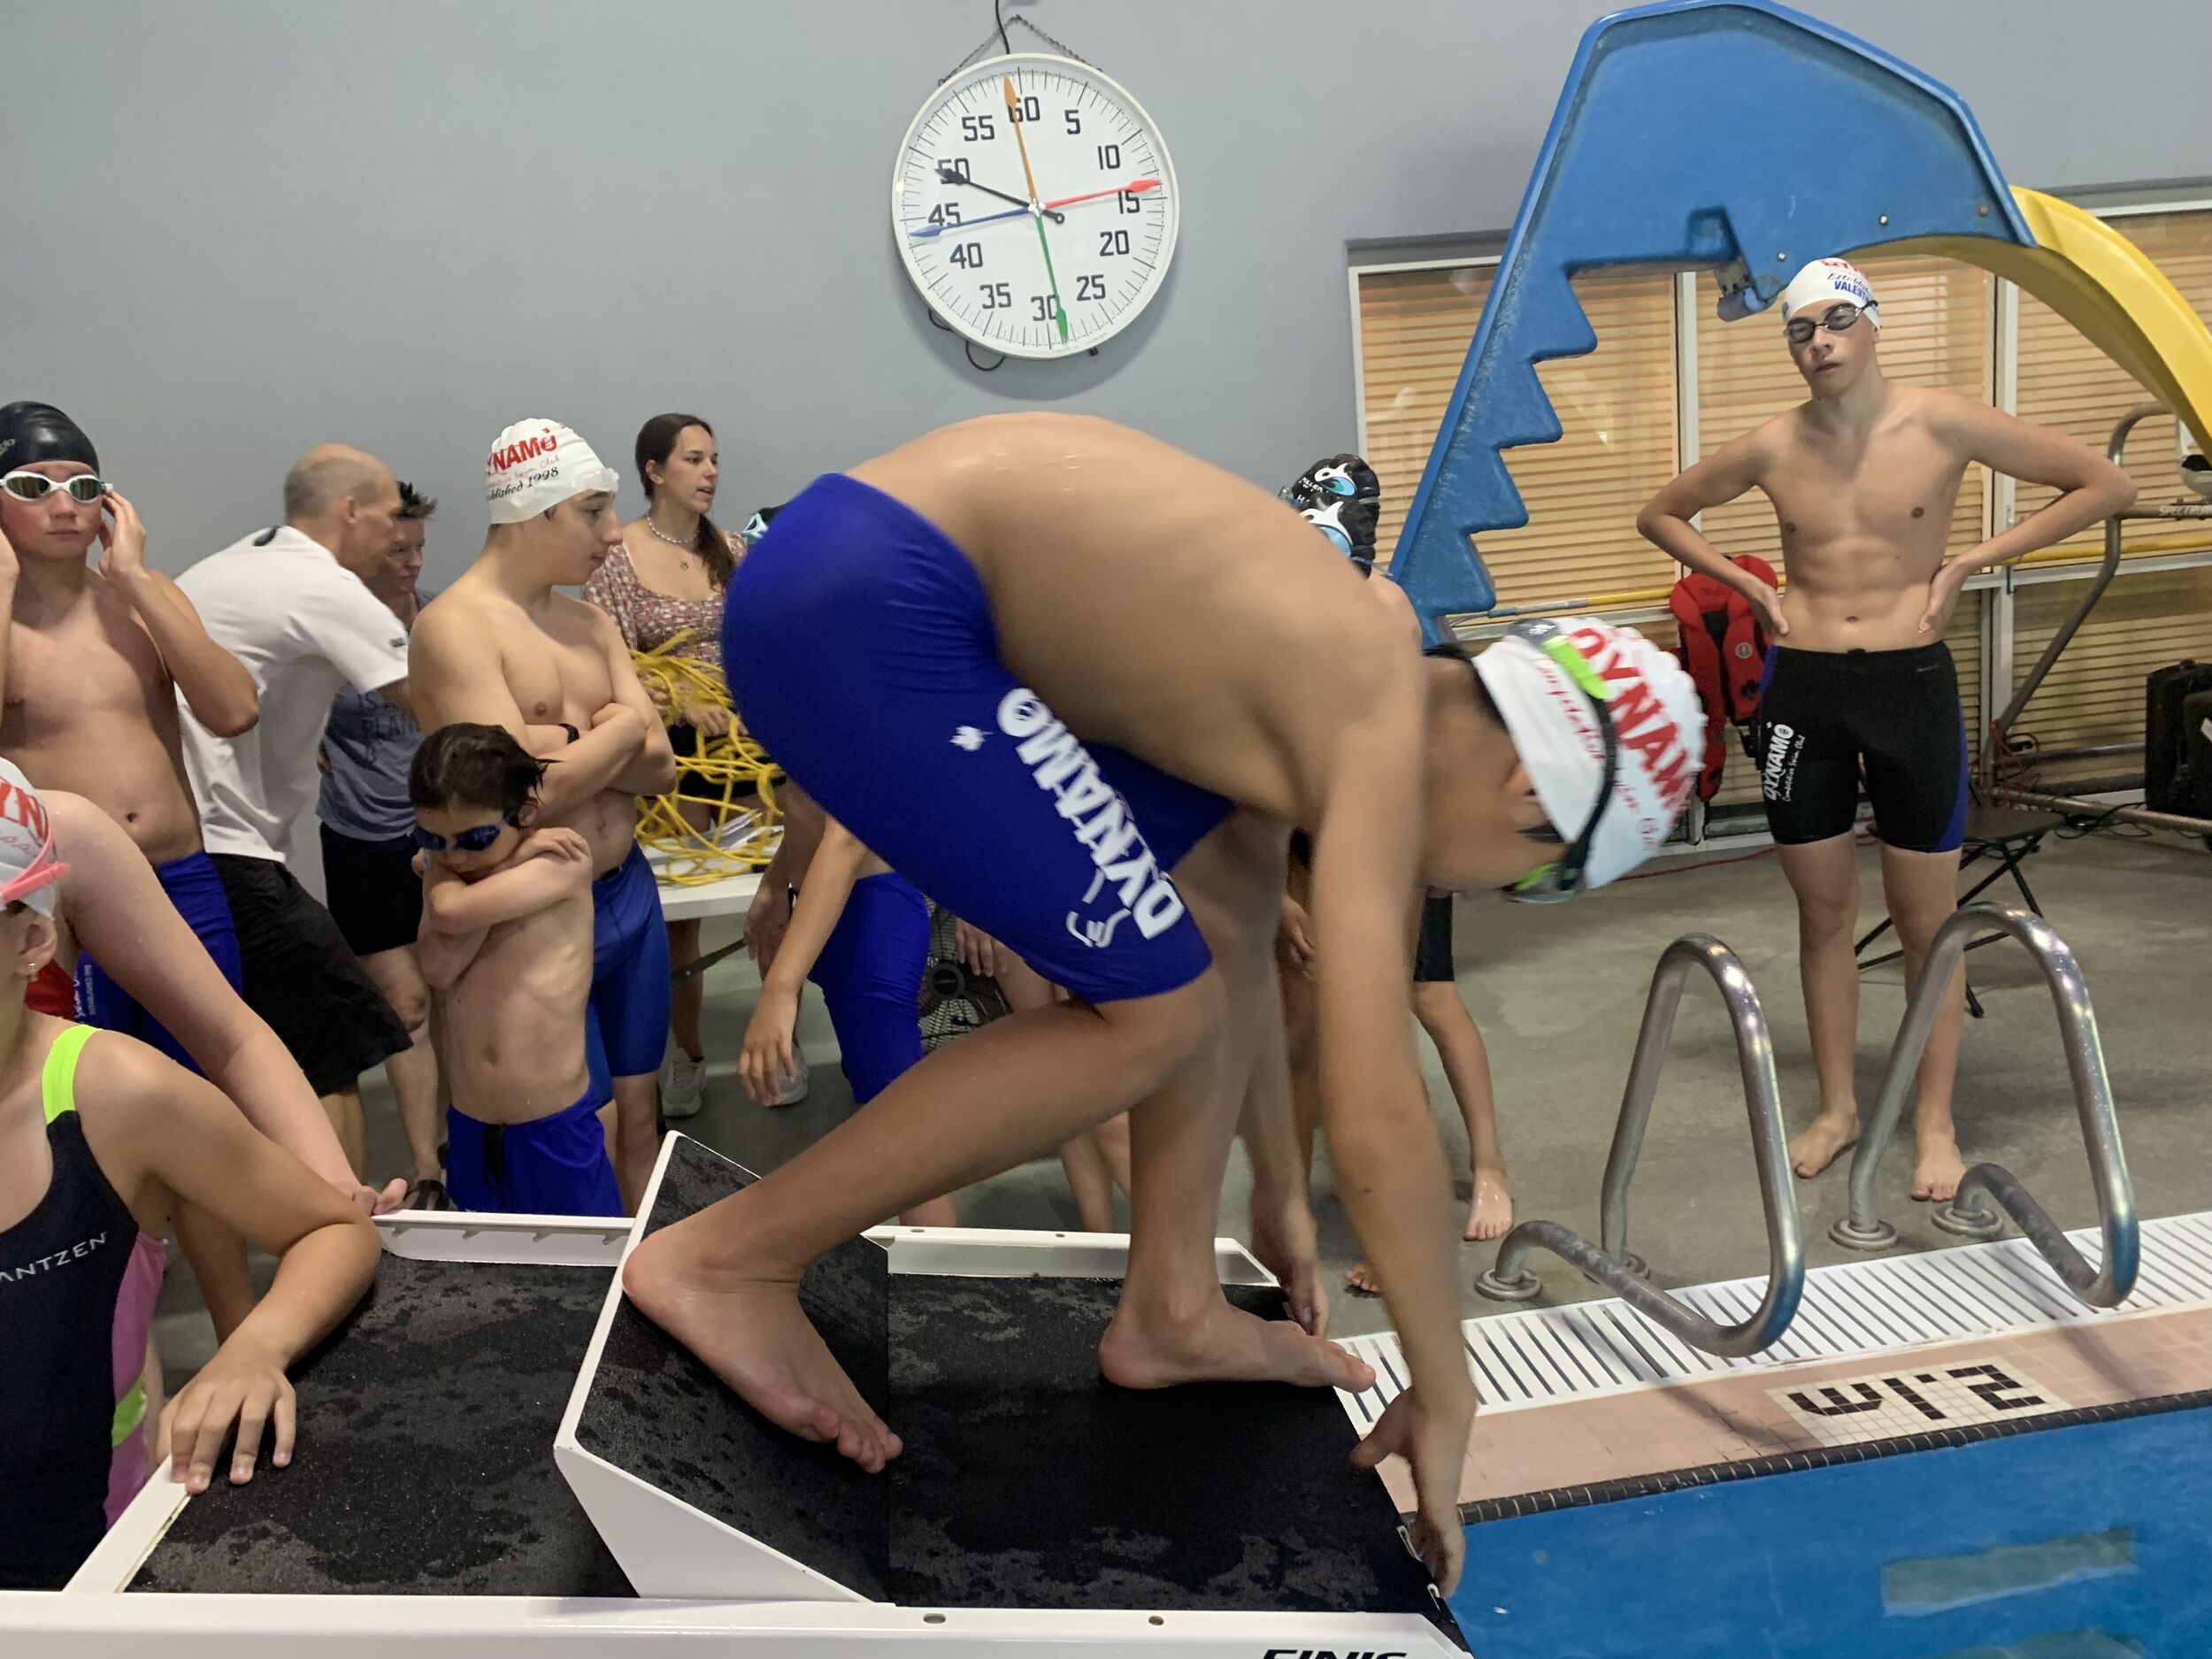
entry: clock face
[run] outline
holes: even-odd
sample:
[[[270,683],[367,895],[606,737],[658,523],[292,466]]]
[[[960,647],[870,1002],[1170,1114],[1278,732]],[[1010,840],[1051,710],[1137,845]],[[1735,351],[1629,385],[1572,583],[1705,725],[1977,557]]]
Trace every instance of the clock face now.
[[[1177,236],[1179,202],[1167,149],[1143,109],[1118,84],[1084,64],[1046,54],[1012,54],[979,62],[939,87],[916,116],[901,147],[892,192],[892,220],[905,265],[935,313],[970,340],[1008,355],[1047,359],[1093,349],[1136,319],[1164,280]]]

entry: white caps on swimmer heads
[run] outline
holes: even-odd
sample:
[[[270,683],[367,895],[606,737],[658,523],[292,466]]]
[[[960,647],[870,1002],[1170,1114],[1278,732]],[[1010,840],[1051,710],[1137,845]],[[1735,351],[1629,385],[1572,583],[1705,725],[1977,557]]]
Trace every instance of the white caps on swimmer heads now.
[[[615,493],[619,474],[603,464],[588,444],[571,428],[552,420],[530,419],[509,426],[494,442],[486,462],[486,488],[489,522],[499,524],[519,523],[581,494],[597,491]]]
[[[1641,864],[1670,833],[1686,805],[1704,747],[1705,716],[1694,683],[1675,657],[1632,630],[1592,618],[1557,618],[1555,640],[1564,640],[1606,686],[1606,710],[1616,733],[1619,751],[1612,801],[1599,820],[1584,878],[1588,887],[1604,886]],[[1473,662],[1554,829],[1571,841],[1589,820],[1603,776],[1604,741],[1588,694],[1576,676],[1532,640],[1509,635],[1490,645]]]
[[[56,861],[50,819],[43,800],[21,771],[12,762],[0,758],[0,902],[20,902],[44,917],[53,915],[58,882],[67,874],[67,866]]]
[[[1798,311],[1809,305],[1836,300],[1847,301],[1859,307],[1878,329],[1881,326],[1878,303],[1865,274],[1847,260],[1831,257],[1816,260],[1801,268],[1786,288],[1780,298],[1785,323]]]

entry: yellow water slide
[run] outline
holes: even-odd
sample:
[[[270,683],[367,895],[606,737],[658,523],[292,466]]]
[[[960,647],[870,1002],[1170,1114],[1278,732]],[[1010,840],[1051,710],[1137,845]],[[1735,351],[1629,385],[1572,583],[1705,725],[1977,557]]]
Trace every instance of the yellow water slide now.
[[[1930,252],[1982,267],[2016,284],[2055,311],[2177,415],[2204,452],[2212,456],[2212,330],[2141,250],[2104,221],[2074,205],[2038,192],[2015,187],[2011,192],[2037,242],[2032,248],[1979,236],[1934,236],[1902,242],[1881,250]]]

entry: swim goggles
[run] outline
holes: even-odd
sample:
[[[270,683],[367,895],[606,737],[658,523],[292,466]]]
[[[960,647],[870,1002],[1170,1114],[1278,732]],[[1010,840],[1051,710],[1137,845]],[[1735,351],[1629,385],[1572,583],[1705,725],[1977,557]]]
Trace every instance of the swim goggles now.
[[[19,500],[35,503],[44,499],[56,490],[64,490],[77,503],[88,504],[102,500],[108,488],[104,480],[96,474],[80,474],[60,480],[30,470],[17,470],[0,477],[0,487]]]
[[[481,852],[491,847],[513,820],[503,818],[491,824],[478,826],[458,832],[449,839],[417,825],[411,829],[411,840],[419,849],[433,853],[445,851],[450,846],[453,850],[469,853]]]
[[[1503,638],[1525,640],[1551,659],[1587,697],[1603,746],[1600,787],[1586,820],[1556,860],[1540,867],[1501,890],[1505,897],[1517,902],[1550,903],[1563,902],[1582,891],[1596,833],[1612,803],[1619,770],[1619,739],[1609,712],[1606,684],[1555,622],[1538,620],[1516,624]]]
[[[1786,336],[1791,343],[1801,345],[1811,341],[1816,327],[1833,333],[1846,332],[1855,325],[1864,314],[1861,307],[1848,302],[1834,304],[1820,319],[1800,318],[1790,321],[1785,325]]]

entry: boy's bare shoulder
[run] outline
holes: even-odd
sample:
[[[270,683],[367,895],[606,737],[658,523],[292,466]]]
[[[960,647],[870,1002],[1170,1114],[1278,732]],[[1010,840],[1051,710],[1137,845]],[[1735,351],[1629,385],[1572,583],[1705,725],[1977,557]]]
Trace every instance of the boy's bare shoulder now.
[[[1756,465],[1764,466],[1784,457],[1803,442],[1806,433],[1803,403],[1780,411],[1731,442],[1732,445]]]
[[[1940,441],[1957,444],[1995,412],[1988,403],[1940,388],[1916,386],[1893,387],[1893,395],[1902,399],[1902,410]]]
[[[488,615],[482,598],[467,585],[465,578],[449,586],[420,610],[410,631],[411,641],[426,637],[437,641],[457,631],[482,628]]]
[[[603,624],[611,629],[614,626],[612,618],[605,610],[577,596],[557,591],[550,595],[548,616],[568,623],[595,626]]]

